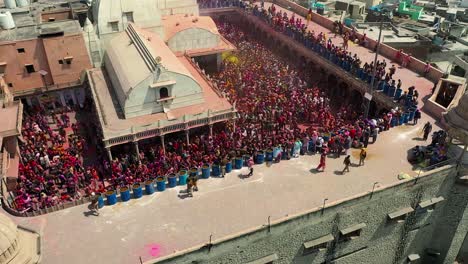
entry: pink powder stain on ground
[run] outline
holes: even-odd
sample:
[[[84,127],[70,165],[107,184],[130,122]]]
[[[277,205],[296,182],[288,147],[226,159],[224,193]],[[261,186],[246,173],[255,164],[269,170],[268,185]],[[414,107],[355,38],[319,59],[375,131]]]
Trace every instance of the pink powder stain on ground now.
[[[147,250],[147,251],[152,257],[156,257],[160,256],[161,250],[161,246],[158,244],[150,244],[145,246]]]

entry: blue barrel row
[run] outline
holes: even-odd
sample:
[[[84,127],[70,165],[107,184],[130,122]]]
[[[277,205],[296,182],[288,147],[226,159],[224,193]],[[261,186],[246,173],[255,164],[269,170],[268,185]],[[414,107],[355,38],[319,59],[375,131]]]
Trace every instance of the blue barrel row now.
[[[149,180],[144,183],[145,190],[144,192],[148,195],[153,194],[156,190],[160,192],[164,191],[166,187],[173,188],[179,185],[186,185],[187,183],[188,174],[186,170],[183,170],[178,173],[178,175],[172,174],[166,177],[159,176],[154,180]],[[119,189],[120,195],[120,200],[125,203],[131,199],[131,190],[133,193],[133,199],[140,199],[143,195],[143,185],[139,183],[135,183],[131,188],[127,187],[123,187]],[[118,200],[117,196],[117,192],[114,190],[110,190],[105,193],[106,201],[107,205],[112,205],[116,204]],[[104,199],[102,195],[99,195],[98,200],[98,205],[100,208],[104,206]]]

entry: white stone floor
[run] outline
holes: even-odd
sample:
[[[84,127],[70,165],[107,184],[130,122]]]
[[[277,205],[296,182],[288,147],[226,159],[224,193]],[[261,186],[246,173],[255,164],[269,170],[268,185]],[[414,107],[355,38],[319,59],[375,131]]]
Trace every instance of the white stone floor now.
[[[269,215],[273,221],[289,215],[297,214],[321,206],[324,198],[328,198],[329,203],[352,196],[371,191],[374,182],[379,182],[378,189],[397,181],[397,173],[404,172],[415,175],[410,164],[406,160],[406,151],[420,141],[413,140],[424,123],[420,122],[418,126],[402,126],[380,134],[376,144],[369,145],[366,165],[362,167],[351,167],[351,172],[344,175],[337,173],[343,169],[343,156],[339,159],[328,158],[326,172],[310,172],[318,165],[319,156],[305,156],[268,167],[264,165],[256,165],[253,178],[242,179],[237,176],[241,173],[246,174],[247,169],[232,172],[224,178],[211,178],[207,180],[200,180],[200,191],[195,193],[193,198],[182,199],[178,197],[180,187],[113,206],[105,206],[101,211],[100,216],[87,215],[89,205],[84,205],[33,218],[15,218],[16,222],[37,230],[41,233],[43,240],[42,263],[52,264],[67,263],[139,263],[139,256],[144,261],[163,256],[198,245],[207,243],[211,234],[214,240],[265,224]],[[357,163],[358,149],[352,152],[353,161]]]

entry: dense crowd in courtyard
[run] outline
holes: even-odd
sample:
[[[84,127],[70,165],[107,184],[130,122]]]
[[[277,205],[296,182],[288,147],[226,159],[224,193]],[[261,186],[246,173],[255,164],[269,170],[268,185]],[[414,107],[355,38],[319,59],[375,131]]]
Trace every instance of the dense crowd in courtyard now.
[[[225,164],[235,157],[246,155],[255,156],[256,151],[272,149],[276,162],[306,154],[321,154],[320,165],[317,169],[326,169],[325,162],[327,156],[347,155],[352,147],[364,148],[377,140],[379,133],[390,129],[392,119],[399,119],[403,111],[396,109],[365,120],[359,106],[333,103],[326,91],[330,88],[319,84],[319,80],[310,79],[312,73],[276,55],[259,42],[253,40],[238,27],[227,23],[218,23],[220,33],[237,46],[238,50],[224,60],[221,71],[212,77],[219,89],[238,110],[239,115],[237,121],[215,126],[212,137],[206,130],[191,131],[190,144],[186,143],[185,136],[176,134],[167,136],[165,150],[158,144],[140,144],[140,154],[129,151],[115,153],[114,161],[103,160],[92,167],[84,167],[83,162],[83,153],[87,146],[85,138],[80,136],[80,127],[84,124],[71,122],[66,109],[48,116],[43,109],[36,109],[24,116],[22,133],[23,141],[20,145],[22,155],[15,202],[18,210],[36,210],[89,195],[93,192],[103,192],[107,189],[113,189],[177,172],[182,169],[199,168],[204,164]],[[308,37],[324,46],[330,52],[354,65],[360,66],[361,62],[357,56],[347,52],[345,47],[337,47],[330,43],[325,34],[312,32]],[[287,27],[294,31],[306,28],[305,22],[269,9],[269,14],[275,27]],[[379,61],[376,72],[379,80],[390,81],[396,70]],[[413,87],[405,94],[412,104],[418,99]],[[363,70],[372,71],[373,64],[364,63]]]

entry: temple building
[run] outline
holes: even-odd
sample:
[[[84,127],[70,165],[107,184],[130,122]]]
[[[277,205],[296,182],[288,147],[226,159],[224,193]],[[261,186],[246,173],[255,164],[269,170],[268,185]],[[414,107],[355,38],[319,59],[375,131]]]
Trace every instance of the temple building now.
[[[92,33],[98,38],[103,67],[87,70],[87,77],[90,95],[93,99],[102,139],[110,158],[112,146],[133,142],[138,151],[138,141],[157,136],[164,142],[164,135],[173,132],[184,131],[189,142],[189,129],[208,125],[211,133],[213,123],[234,119],[236,111],[212,83],[208,74],[208,69],[217,69],[221,63],[221,54],[236,48],[219,34],[215,22],[209,17],[198,16],[198,7],[195,1],[165,1],[165,5],[158,1],[143,1],[137,2],[123,1],[119,4],[110,6],[110,1],[101,0],[94,3],[93,10],[94,29],[84,29]],[[119,18],[115,22],[112,17]]]

